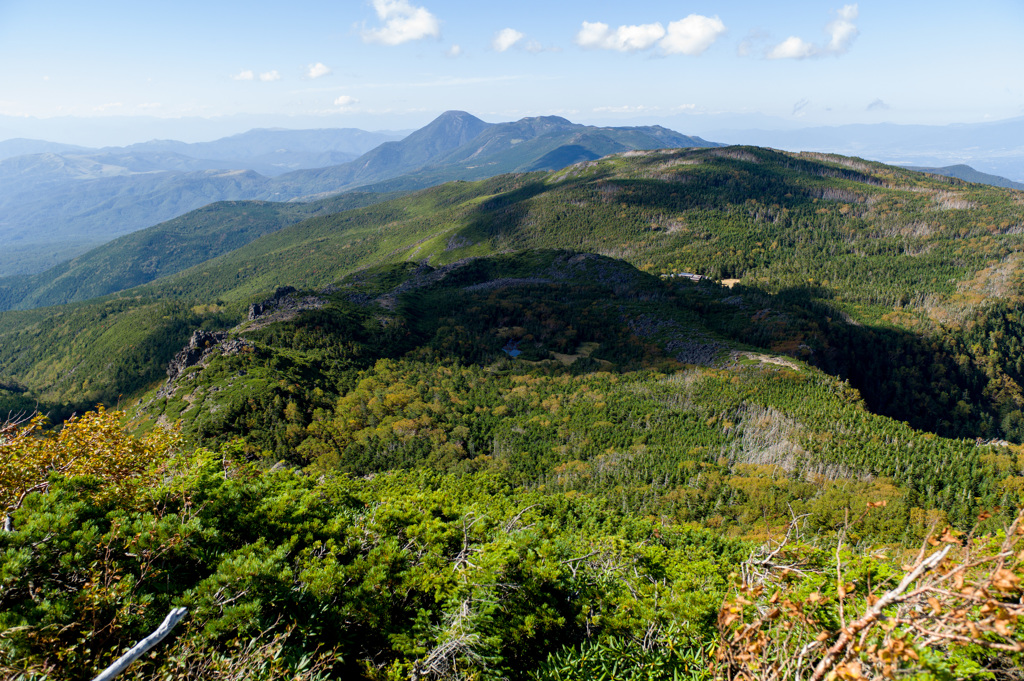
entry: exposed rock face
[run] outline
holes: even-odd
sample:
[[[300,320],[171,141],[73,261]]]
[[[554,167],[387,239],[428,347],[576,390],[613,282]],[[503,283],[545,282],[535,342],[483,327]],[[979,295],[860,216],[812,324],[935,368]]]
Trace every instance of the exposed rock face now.
[[[244,351],[251,351],[255,346],[249,341],[242,338],[227,339],[227,332],[208,332],[200,330],[196,330],[191,337],[187,346],[177,353],[167,367],[168,382],[157,391],[157,397],[166,397],[172,395],[177,389],[176,382],[185,370],[193,366],[206,363],[215,351],[225,356],[231,356]]]
[[[203,356],[227,337],[226,332],[207,332],[200,330],[196,330],[191,337],[187,346],[176,354],[168,366],[167,374],[170,381],[174,381],[185,369],[199,363]]]
[[[253,321],[260,317],[270,309],[277,308],[285,298],[296,291],[295,287],[286,286],[277,288],[273,297],[260,303],[254,303],[249,306],[248,316],[248,320]]]
[[[300,293],[293,287],[288,286],[278,288],[272,297],[259,303],[249,305],[248,320],[255,323],[247,327],[252,330],[264,327],[274,322],[282,322],[294,318],[299,312],[322,308],[327,304],[327,299],[316,295],[304,295]],[[324,296],[327,292],[322,292]]]

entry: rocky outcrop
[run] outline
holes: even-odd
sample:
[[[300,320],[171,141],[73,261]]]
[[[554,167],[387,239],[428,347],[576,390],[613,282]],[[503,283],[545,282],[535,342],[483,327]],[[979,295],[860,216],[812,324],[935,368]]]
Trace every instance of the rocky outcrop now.
[[[272,297],[259,303],[250,304],[248,314],[248,321],[257,323],[248,326],[249,330],[261,328],[271,323],[286,321],[292,318],[301,311],[322,308],[327,304],[327,300],[321,296],[300,294],[295,288],[288,286],[278,288]]]
[[[273,297],[262,302],[250,304],[248,312],[248,320],[253,321],[264,315],[270,310],[277,308],[281,305],[282,300],[285,300],[288,296],[296,291],[295,287],[288,286],[277,288]]]
[[[201,330],[196,330],[185,347],[174,356],[167,369],[168,380],[156,393],[157,398],[171,397],[177,390],[178,384],[184,373],[188,368],[199,365],[205,365],[215,353],[225,356],[230,356],[243,352],[249,352],[255,349],[253,343],[243,338],[228,338],[228,332],[208,332]]]
[[[200,330],[196,330],[190,339],[188,345],[176,354],[168,366],[167,373],[169,380],[173,382],[184,370],[199,363],[203,356],[224,340],[227,336],[227,332],[208,332]]]

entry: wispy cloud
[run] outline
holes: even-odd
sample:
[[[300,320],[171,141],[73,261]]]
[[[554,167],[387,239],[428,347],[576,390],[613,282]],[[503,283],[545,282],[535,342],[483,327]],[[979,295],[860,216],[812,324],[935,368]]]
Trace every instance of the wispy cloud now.
[[[353,107],[359,100],[351,96],[345,95],[341,95],[332,102],[338,110],[344,112],[351,111]]]
[[[815,45],[795,36],[792,36],[770,49],[766,57],[769,59],[802,59],[820,55],[820,49]]]
[[[243,70],[237,74],[232,76],[232,79],[239,81],[250,81],[254,80],[255,76],[254,72],[251,70]]]
[[[458,87],[523,80],[529,79],[530,81],[551,80],[557,78],[553,76],[497,75],[493,76],[463,77],[443,77],[430,80],[418,81],[387,81],[367,83],[361,83],[357,86],[362,90],[375,89],[393,90],[398,89]],[[290,94],[297,95],[307,95],[329,93],[336,93],[342,90],[344,86],[333,86],[329,87],[308,87],[292,90]]]
[[[327,66],[320,62],[308,65],[307,77],[311,79],[315,79],[332,74],[332,70]]]
[[[837,18],[826,26],[826,32],[830,34],[831,38],[826,48],[829,53],[840,54],[847,51],[859,32],[854,22],[859,16],[858,4],[846,5],[837,11]]]
[[[660,111],[661,107],[656,106],[636,105],[624,105],[620,106],[611,106],[597,107],[592,110],[596,113],[642,113]]]
[[[277,70],[272,70],[267,72],[261,73],[259,76],[259,80],[265,82],[271,82],[281,80],[282,76]]]
[[[880,98],[876,98],[876,99],[869,103],[866,108],[866,111],[886,110],[890,109],[890,106]]]
[[[767,32],[760,29],[754,29],[748,33],[746,37],[741,41],[737,47],[737,55],[741,57],[746,57],[756,52],[761,52],[764,44],[770,41],[770,36]]]
[[[396,45],[429,37],[440,37],[440,24],[437,18],[425,8],[411,5],[407,0],[371,0],[379,19],[385,24],[381,28],[362,30],[362,37],[365,42],[373,42],[388,45]]]
[[[797,117],[801,117],[805,114],[804,110],[810,105],[810,100],[803,98],[795,103],[793,108],[792,115]]]
[[[498,75],[494,76],[460,77],[444,77],[426,81],[396,82],[360,84],[360,88],[383,88],[387,89],[400,88],[422,88],[455,87],[510,81],[522,80],[527,77],[520,75]],[[530,76],[530,80],[540,80],[544,77]]]
[[[513,28],[504,28],[496,34],[492,41],[492,49],[498,52],[505,52],[525,37],[525,34]]]
[[[457,44],[453,44],[445,53],[447,57],[455,58],[461,56],[462,52],[461,46]]]
[[[576,44],[583,48],[612,50],[625,52],[644,51],[657,46],[663,54],[682,54],[694,56],[703,53],[726,31],[725,25],[717,16],[713,17],[692,14],[684,18],[669,23],[667,29],[659,22],[639,25],[623,25],[614,30],[606,23],[584,21],[575,39]]]
[[[829,37],[828,43],[821,45],[812,43],[795,36],[791,36],[768,50],[765,56],[769,59],[802,59],[827,56],[835,56],[846,53],[859,33],[858,27],[853,23],[859,16],[858,4],[848,4],[836,11],[836,18],[825,26],[825,31]]]

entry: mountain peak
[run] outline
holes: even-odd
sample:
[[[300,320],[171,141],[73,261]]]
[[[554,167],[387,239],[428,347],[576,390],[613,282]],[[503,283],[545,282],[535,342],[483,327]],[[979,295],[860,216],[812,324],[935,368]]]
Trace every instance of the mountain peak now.
[[[451,110],[443,113],[426,126],[409,135],[403,142],[403,146],[414,147],[422,145],[425,150],[429,150],[433,153],[454,149],[473,139],[491,125],[464,111]],[[424,162],[430,159],[425,157]]]
[[[559,116],[547,115],[548,116],[525,117],[519,120],[520,123],[541,123],[551,125],[565,125],[574,126],[578,125],[567,119]]]

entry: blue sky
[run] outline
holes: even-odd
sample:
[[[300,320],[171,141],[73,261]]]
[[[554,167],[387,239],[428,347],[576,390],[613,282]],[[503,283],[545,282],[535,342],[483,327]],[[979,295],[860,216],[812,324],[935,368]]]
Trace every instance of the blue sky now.
[[[69,117],[246,118],[243,126],[417,128],[447,109],[463,109],[492,122],[532,115],[560,114],[577,122],[599,124],[661,124],[685,132],[735,125],[829,125],[884,122],[941,124],[1002,119],[1024,115],[1024,4],[1021,0],[944,1],[892,0],[765,2],[726,0],[608,2],[567,0],[493,3],[446,0],[348,0],[292,3],[176,0],[79,2],[0,0],[1,117]]]

